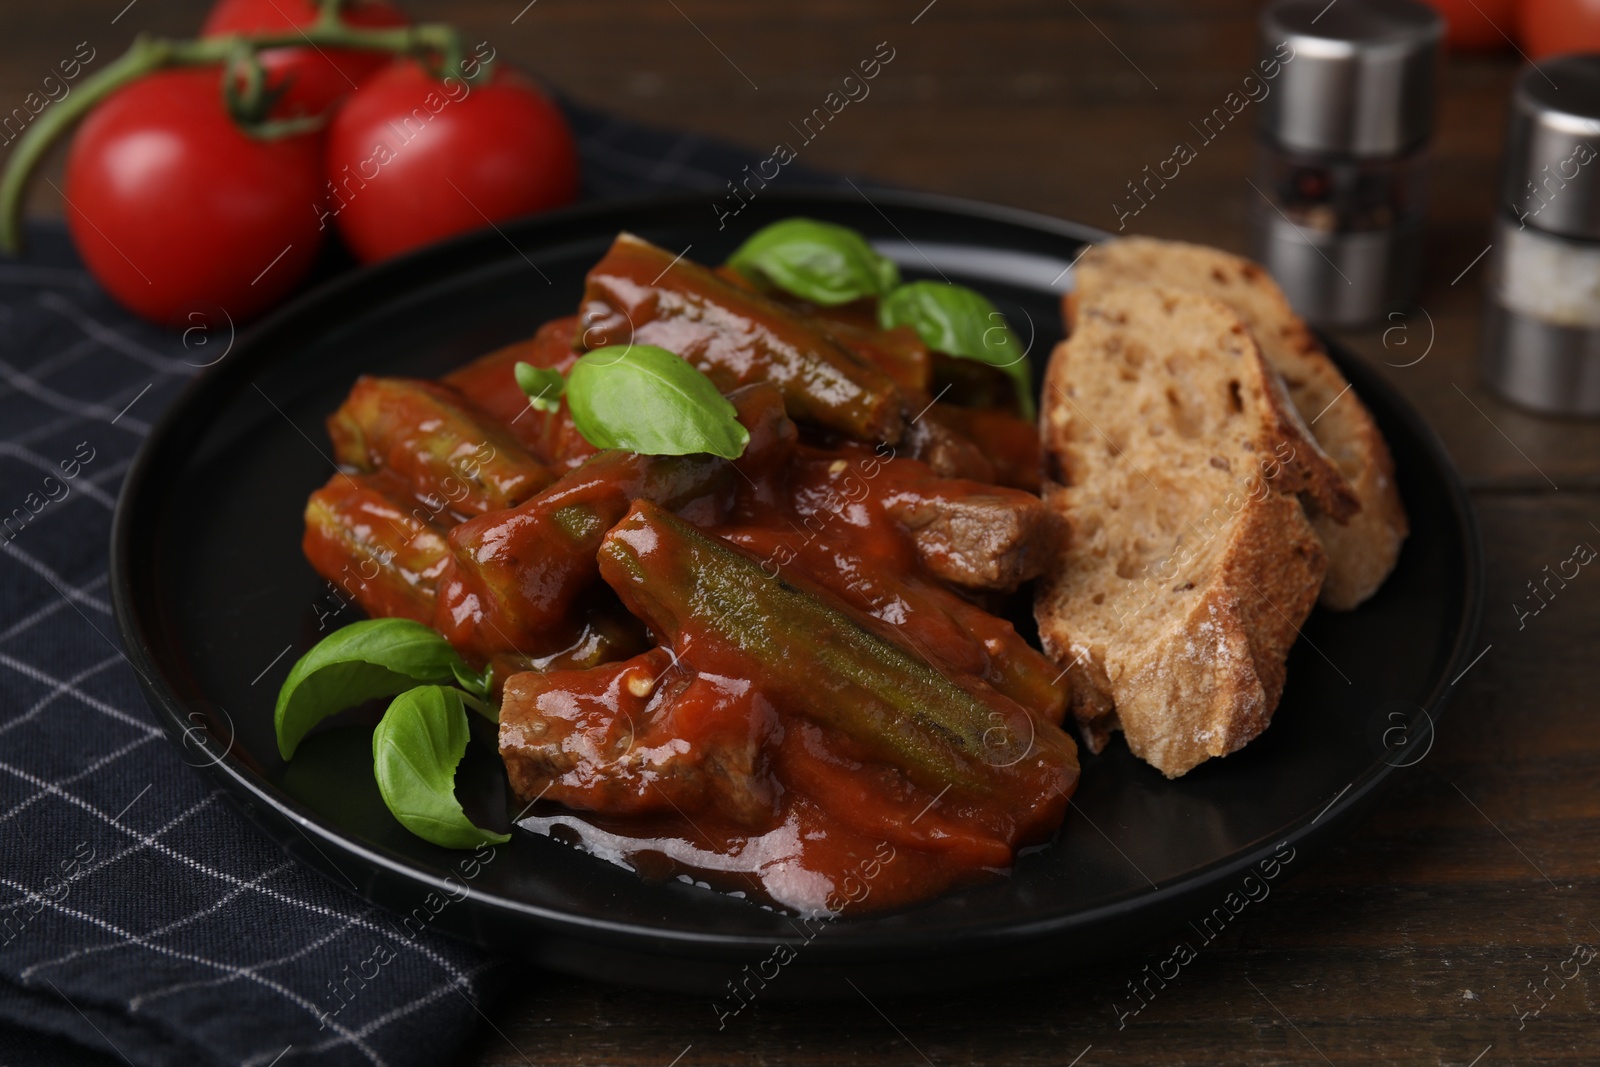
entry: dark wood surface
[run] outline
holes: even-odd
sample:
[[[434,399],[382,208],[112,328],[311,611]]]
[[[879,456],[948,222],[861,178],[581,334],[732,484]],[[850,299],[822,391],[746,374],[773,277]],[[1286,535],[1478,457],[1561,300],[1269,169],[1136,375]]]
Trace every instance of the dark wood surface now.
[[[1600,946],[1600,804],[1593,780],[1600,740],[1592,710],[1600,687],[1600,578],[1584,574],[1520,631],[1512,606],[1528,582],[1585,540],[1600,545],[1600,423],[1543,419],[1506,406],[1484,388],[1475,370],[1483,264],[1496,164],[1515,57],[1464,57],[1449,61],[1434,163],[1427,272],[1415,312],[1380,329],[1343,336],[1425,413],[1472,488],[1488,551],[1488,606],[1481,644],[1493,646],[1465,679],[1436,745],[1363,828],[1209,945],[1145,1010],[1120,1030],[1111,1003],[1127,980],[1171,951],[1160,939],[1088,970],[1010,988],[907,1000],[800,1006],[758,1001],[719,1033],[711,1004],[531,971],[522,976],[461,1062],[493,1064],[1044,1064],[1571,1064],[1600,1062],[1600,959],[1561,986],[1537,1018],[1532,991],[1582,944]],[[628,116],[729,138],[764,152],[883,40],[897,53],[871,91],[802,152],[803,162],[1116,228],[1113,201],[1249,73],[1255,5],[1247,0],[935,0],[787,0],[491,0],[410,4],[417,15],[451,18],[580,100]],[[0,100],[21,99],[81,39],[116,55],[136,30],[183,34],[197,25],[202,3],[141,0],[110,26],[124,0],[61,0],[48,4],[6,4],[0,36]],[[1253,115],[1247,110],[1129,225],[1129,230],[1244,250]],[[47,186],[31,209],[58,210]]]

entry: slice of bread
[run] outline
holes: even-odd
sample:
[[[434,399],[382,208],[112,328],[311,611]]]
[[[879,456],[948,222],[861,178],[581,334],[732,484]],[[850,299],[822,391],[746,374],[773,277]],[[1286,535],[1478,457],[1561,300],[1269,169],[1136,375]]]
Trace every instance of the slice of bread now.
[[[1055,568],[1040,580],[1034,608],[1046,652],[1071,675],[1072,708],[1090,748],[1098,752],[1113,729],[1122,729],[1132,752],[1174,778],[1209,758],[1234,752],[1265,729],[1283,689],[1286,656],[1318,595],[1327,559],[1296,494],[1326,491],[1309,441],[1282,410],[1287,403],[1243,321],[1222,302],[1185,291],[1136,286],[1104,291],[1079,306],[1075,329],[1052,354],[1042,398],[1045,500],[1069,522],[1069,539]]]
[[[1074,269],[1077,290],[1066,301],[1069,322],[1076,302],[1094,300],[1102,291],[1129,284],[1149,284],[1204,293],[1228,304],[1252,331],[1265,359],[1282,377],[1294,406],[1309,424],[1315,439],[1343,475],[1361,507],[1343,523],[1330,508],[1313,517],[1313,523],[1330,561],[1321,596],[1322,605],[1337,610],[1351,610],[1373,594],[1393,569],[1409,527],[1395,482],[1392,457],[1369,412],[1263,268],[1247,260],[1204,246],[1138,237],[1116,239],[1087,251]]]

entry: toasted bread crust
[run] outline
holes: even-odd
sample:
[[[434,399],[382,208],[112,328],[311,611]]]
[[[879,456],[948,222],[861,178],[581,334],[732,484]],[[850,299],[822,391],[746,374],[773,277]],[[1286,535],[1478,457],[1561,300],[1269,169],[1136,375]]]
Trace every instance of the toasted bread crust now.
[[[1043,424],[1047,503],[1066,518],[1071,532],[1059,564],[1041,580],[1034,605],[1045,650],[1071,674],[1072,710],[1091,749],[1100,750],[1111,730],[1122,729],[1132,751],[1173,778],[1208,759],[1235,751],[1266,728],[1283,688],[1285,658],[1318,594],[1327,558],[1296,496],[1313,476],[1299,461],[1310,442],[1284,413],[1273,375],[1239,317],[1219,301],[1189,292],[1141,286],[1102,291],[1091,304],[1081,304],[1074,334],[1054,350],[1046,377]]]
[[[1267,362],[1281,375],[1293,405],[1323,451],[1342,475],[1347,491],[1360,508],[1343,515],[1336,501],[1316,497],[1321,513],[1311,520],[1330,558],[1320,602],[1335,610],[1351,610],[1373,594],[1393,569],[1409,527],[1395,481],[1392,457],[1371,415],[1264,269],[1249,261],[1205,246],[1130,236],[1090,249],[1075,266],[1076,288],[1065,303],[1070,323],[1076,304],[1110,287],[1131,284],[1152,284],[1201,292],[1229,304],[1251,329]]]
[[[1060,657],[1070,663],[1089,651],[1087,663],[1068,672],[1074,698],[1073,709],[1092,751],[1100,751],[1114,728],[1123,731],[1131,751],[1170,777],[1178,777],[1205,760],[1234,753],[1267,728],[1286,682],[1285,657],[1298,636],[1297,625],[1313,608],[1326,558],[1298,503],[1275,493],[1263,506],[1251,509],[1230,537],[1223,566],[1183,617],[1172,620],[1150,642],[1127,649],[1107,664],[1107,647],[1070,646]],[[1112,669],[1117,677],[1108,687],[1093,685],[1092,674],[1108,680]],[[1270,560],[1262,561],[1262,545],[1273,543]]]

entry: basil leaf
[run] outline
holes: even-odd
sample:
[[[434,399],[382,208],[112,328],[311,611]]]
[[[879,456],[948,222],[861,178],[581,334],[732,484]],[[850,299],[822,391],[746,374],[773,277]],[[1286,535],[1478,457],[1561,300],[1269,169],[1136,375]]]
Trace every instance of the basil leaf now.
[[[499,843],[509,840],[509,835],[488,832],[469,821],[454,793],[455,771],[467,747],[470,733],[461,692],[442,686],[419,686],[396,696],[373,734],[374,771],[380,793],[392,814],[412,833],[445,848],[472,848],[485,843]]]
[[[439,632],[410,619],[385,618],[360,621],[339,629],[313,647],[295,663],[279,692],[275,710],[275,728],[280,754],[288,760],[306,734],[324,718],[365,701],[399,693],[420,683],[447,683],[456,679],[458,670],[468,677],[476,677]]]
[[[552,412],[559,410],[561,398],[566,386],[566,380],[560,372],[551,368],[541,368],[519,360],[514,367],[514,373],[517,384],[528,398],[531,406],[537,411]]]
[[[879,324],[886,329],[898,325],[910,325],[930,348],[947,355],[984,362],[1004,371],[1013,381],[1024,418],[1032,421],[1036,412],[1029,371],[1022,345],[993,303],[973,289],[942,282],[918,281],[901,286],[884,298],[879,305]]]
[[[728,260],[727,265],[755,281],[764,281],[815,304],[832,307],[866,297],[886,294],[899,283],[898,269],[892,261],[876,252],[858,232],[842,226],[796,217],[769,224],[746,241]]]
[[[616,448],[649,455],[676,455],[709,453],[731,459],[741,456],[750,439],[747,429],[737,421],[735,408],[699,370],[677,355],[656,346],[630,344],[599,348],[582,356],[569,372],[566,398],[572,418],[583,437],[597,448]]]
[[[493,684],[493,664],[488,665],[482,674],[473,671],[463,662],[458,665],[452,665],[452,671],[455,683],[472,696],[485,700],[489,697]],[[498,712],[488,715],[493,721],[498,721]]]

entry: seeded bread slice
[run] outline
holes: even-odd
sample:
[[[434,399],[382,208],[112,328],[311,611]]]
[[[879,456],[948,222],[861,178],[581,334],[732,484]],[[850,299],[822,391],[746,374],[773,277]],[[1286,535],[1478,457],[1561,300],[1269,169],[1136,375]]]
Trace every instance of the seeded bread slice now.
[[[1243,321],[1221,302],[1189,292],[1138,286],[1107,290],[1079,306],[1074,331],[1051,355],[1043,397],[1044,499],[1070,525],[1066,548],[1036,589],[1035,611],[1046,652],[1070,674],[1073,712],[1091,750],[1100,751],[1112,730],[1122,729],[1132,752],[1174,778],[1207,759],[1236,751],[1266,728],[1284,686],[1286,656],[1318,596],[1327,558],[1295,494],[1313,484],[1304,457],[1315,450],[1281,410],[1286,404]]]
[[[1393,569],[1409,527],[1394,479],[1393,460],[1369,412],[1265,271],[1251,261],[1203,246],[1133,236],[1091,248],[1075,266],[1076,290],[1067,300],[1069,321],[1074,305],[1112,287],[1139,283],[1196,291],[1228,303],[1254,335],[1264,358],[1282,377],[1293,405],[1309,424],[1317,442],[1343,475],[1361,507],[1343,523],[1332,512],[1313,516],[1312,523],[1328,554],[1329,565],[1321,596],[1323,605],[1336,610],[1351,610],[1373,594]]]

